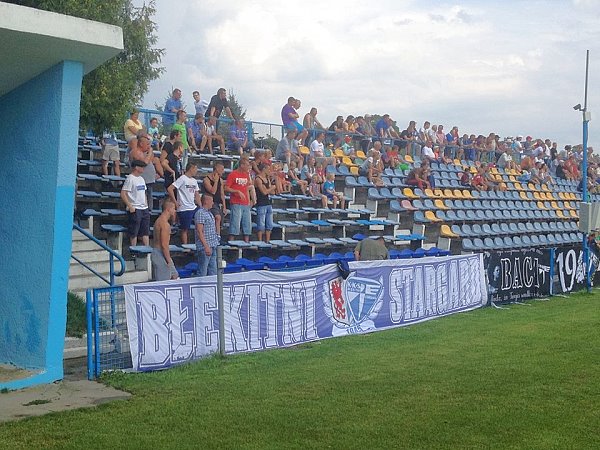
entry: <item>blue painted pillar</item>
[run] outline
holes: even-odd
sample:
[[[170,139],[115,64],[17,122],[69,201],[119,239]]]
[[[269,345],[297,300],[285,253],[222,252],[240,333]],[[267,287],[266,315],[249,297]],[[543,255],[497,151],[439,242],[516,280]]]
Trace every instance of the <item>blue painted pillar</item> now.
[[[0,98],[0,122],[4,129],[0,136],[0,235],[0,263],[2,280],[0,284],[0,364],[13,364],[36,373],[32,377],[0,384],[0,388],[14,389],[62,379],[68,272],[71,249],[81,85],[84,67],[80,62],[64,61],[13,90]]]

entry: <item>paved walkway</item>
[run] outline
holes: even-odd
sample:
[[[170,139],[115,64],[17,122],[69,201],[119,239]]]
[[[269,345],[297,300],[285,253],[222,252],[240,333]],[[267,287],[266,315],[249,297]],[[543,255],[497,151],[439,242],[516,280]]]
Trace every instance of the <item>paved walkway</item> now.
[[[28,417],[44,415],[51,412],[64,411],[87,407],[93,407],[110,401],[128,399],[130,394],[86,379],[86,371],[85,358],[65,360],[65,379],[59,382],[6,393],[0,393],[0,422],[15,420]]]

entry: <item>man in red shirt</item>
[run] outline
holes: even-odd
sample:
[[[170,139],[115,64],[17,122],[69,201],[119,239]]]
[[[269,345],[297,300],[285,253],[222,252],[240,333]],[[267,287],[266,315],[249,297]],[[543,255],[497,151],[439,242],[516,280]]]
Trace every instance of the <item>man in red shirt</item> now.
[[[244,241],[249,242],[249,238],[252,230],[251,213],[251,207],[255,202],[255,193],[249,171],[250,167],[250,163],[247,157],[240,158],[239,167],[228,175],[225,185],[225,192],[230,194],[230,208],[231,214],[230,223],[229,240],[240,234],[240,227],[244,237]]]

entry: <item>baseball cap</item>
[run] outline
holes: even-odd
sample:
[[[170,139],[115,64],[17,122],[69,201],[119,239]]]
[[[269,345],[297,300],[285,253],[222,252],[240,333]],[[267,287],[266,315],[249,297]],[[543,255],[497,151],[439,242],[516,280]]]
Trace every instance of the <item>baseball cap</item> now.
[[[137,160],[133,160],[131,163],[131,167],[143,167],[143,168],[147,166],[147,163],[143,162],[145,161]]]

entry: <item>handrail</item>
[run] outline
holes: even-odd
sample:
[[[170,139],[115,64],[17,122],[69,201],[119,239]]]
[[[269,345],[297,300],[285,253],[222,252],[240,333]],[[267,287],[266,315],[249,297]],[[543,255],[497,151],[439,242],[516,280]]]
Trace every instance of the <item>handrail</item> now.
[[[78,225],[74,223],[73,225],[73,229],[80,232],[89,239],[108,252],[110,256],[109,261],[110,272],[109,273],[110,279],[107,279],[85,263],[73,255],[70,256],[76,261],[95,275],[111,286],[115,286],[115,278],[124,274],[126,267],[125,259],[117,252],[102,242]],[[114,262],[113,258],[117,258],[121,266],[119,271],[115,273],[114,266]]]

